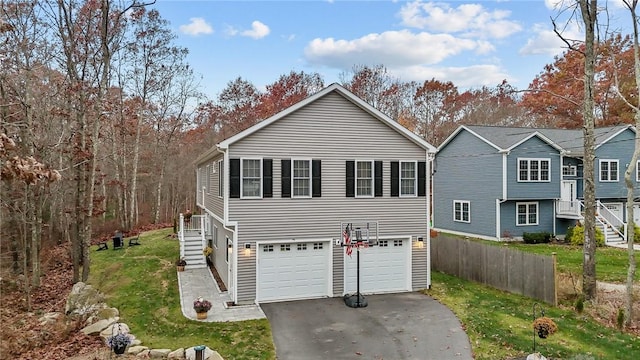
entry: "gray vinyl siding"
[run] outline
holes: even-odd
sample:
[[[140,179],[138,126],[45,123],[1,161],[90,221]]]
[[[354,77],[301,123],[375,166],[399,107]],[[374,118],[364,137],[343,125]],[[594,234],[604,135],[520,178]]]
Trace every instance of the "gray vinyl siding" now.
[[[223,224],[214,219],[210,221],[217,227],[218,245],[217,249],[214,245],[213,252],[213,262],[218,272],[224,283],[228,286],[229,284],[228,272],[229,268],[226,259],[226,253],[227,249],[226,240],[227,235],[229,239],[233,239],[233,233],[223,228]],[[231,256],[228,260],[231,261]]]
[[[445,230],[496,237],[496,213],[495,208],[496,199],[502,198],[502,155],[494,148],[465,130],[463,130],[443,148],[436,155],[435,171],[433,183],[434,215],[434,227]],[[470,223],[453,221],[453,200],[470,201]]]
[[[559,152],[551,146],[537,137],[532,137],[515,148],[510,151],[507,162],[507,173],[508,199],[551,199],[560,198],[560,174],[561,169]],[[518,158],[537,159],[550,159],[550,181],[546,182],[518,182]]]
[[[521,201],[508,201],[501,204],[501,230],[502,234],[508,234],[512,237],[522,238],[523,232],[546,232],[553,233],[553,224],[555,220],[554,213],[554,200],[525,200],[524,202],[538,202],[538,225],[528,225],[516,226],[516,203]]]
[[[417,290],[423,289],[428,287],[428,272],[429,270],[427,266],[416,266],[422,264],[428,264],[428,249],[426,245],[426,237],[423,238],[424,245],[420,249],[416,241],[417,237],[415,237],[410,240],[411,252],[411,260],[414,265],[412,269],[412,290],[416,291]]]
[[[224,218],[224,199],[218,196],[218,191],[219,187],[218,176],[220,169],[218,169],[218,160],[222,160],[222,154],[218,154],[217,156],[209,159],[203,163],[199,164],[199,168],[206,168],[206,165],[215,166],[215,173],[211,173],[211,181],[208,193],[205,193],[204,198],[204,207],[221,218]],[[200,182],[200,189],[198,189],[198,196],[202,197],[202,182]],[[197,203],[201,203],[201,198],[199,198]],[[206,182],[206,178],[201,180]]]
[[[595,173],[596,197],[599,199],[621,199],[626,198],[627,192],[624,180],[624,174],[627,164],[629,164],[634,150],[634,134],[632,130],[627,129],[596,149]],[[618,159],[618,182],[600,182],[600,159]],[[640,193],[635,174],[632,174],[632,180],[635,185],[635,193],[637,197]]]
[[[390,197],[390,162],[405,160],[426,161],[426,151],[355,105],[337,93],[331,93],[233,144],[228,150],[230,158],[259,157],[273,159],[273,197],[260,199],[229,199],[229,220],[239,222],[238,240],[241,247],[244,242],[255,244],[256,239],[268,241],[341,238],[340,222],[363,219],[379,222],[380,236],[401,236],[424,235],[426,231],[426,197]],[[281,198],[281,159],[289,159],[293,157],[321,159],[322,183],[322,196],[311,198]],[[345,161],[354,159],[383,160],[383,197],[369,198],[346,198]],[[238,301],[249,301],[255,299],[256,267],[255,259],[239,257],[237,289]],[[343,280],[335,270],[341,264],[334,258],[334,292],[339,288]],[[426,264],[415,264],[414,270],[426,272]]]
[[[332,260],[333,292],[333,296],[341,296],[344,292],[344,252],[345,250],[342,246],[333,246]]]

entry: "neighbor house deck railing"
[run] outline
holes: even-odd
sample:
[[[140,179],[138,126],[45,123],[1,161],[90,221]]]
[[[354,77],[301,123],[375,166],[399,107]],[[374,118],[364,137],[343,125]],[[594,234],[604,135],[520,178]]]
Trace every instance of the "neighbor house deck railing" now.
[[[581,202],[577,200],[572,201],[560,200],[556,200],[556,214],[559,215],[571,216],[575,216],[576,218],[581,216]]]

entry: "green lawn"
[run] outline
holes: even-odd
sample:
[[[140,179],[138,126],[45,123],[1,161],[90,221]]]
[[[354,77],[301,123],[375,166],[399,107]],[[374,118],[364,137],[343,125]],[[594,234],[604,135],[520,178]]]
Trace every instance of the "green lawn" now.
[[[143,233],[140,238],[141,246],[127,247],[123,250],[91,251],[91,273],[89,283],[96,287],[106,295],[108,304],[120,310],[121,321],[129,325],[133,334],[142,341],[143,345],[153,348],[167,348],[174,349],[204,344],[217,351],[226,359],[275,359],[275,352],[269,322],[265,319],[240,322],[218,323],[207,323],[186,319],[181,311],[176,269],[174,263],[179,253],[179,241],[167,237],[171,232],[171,228]]]
[[[529,298],[511,294],[475,283],[437,272],[432,272],[432,288],[427,293],[451,309],[461,321],[470,339],[476,360],[487,359],[507,359],[528,354],[533,351],[532,308],[535,301]],[[640,338],[618,332],[603,326],[586,315],[579,315],[572,311],[541,304],[546,311],[546,315],[552,318],[558,326],[558,332],[545,339],[536,338],[536,350],[548,358],[559,359],[605,359],[634,360],[640,358]]]
[[[560,273],[571,274],[578,277],[582,277],[582,247],[556,244],[526,244],[519,242],[500,242],[484,240],[476,240],[483,243],[495,246],[499,246],[515,248],[526,252],[547,255],[551,255],[554,251],[557,255],[557,268]],[[614,247],[597,247],[596,254],[596,275],[598,280],[607,282],[622,283],[626,282],[628,262],[628,254],[626,249],[612,248]],[[635,281],[640,281],[640,271],[636,271],[635,277]],[[636,261],[640,261],[640,251],[635,251]]]

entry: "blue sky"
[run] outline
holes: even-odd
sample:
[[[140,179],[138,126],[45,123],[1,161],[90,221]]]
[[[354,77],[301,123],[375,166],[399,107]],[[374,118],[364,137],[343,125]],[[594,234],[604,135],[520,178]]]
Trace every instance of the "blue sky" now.
[[[555,9],[554,4],[563,0],[459,1],[438,2],[426,1],[366,1],[314,0],[278,1],[158,0],[154,6],[171,25],[178,37],[177,44],[189,49],[188,61],[200,76],[204,92],[210,98],[215,98],[228,82],[241,77],[261,89],[291,71],[322,74],[325,85],[340,81],[340,74],[350,71],[354,65],[384,65],[392,76],[405,81],[415,80],[421,83],[432,78],[452,82],[461,89],[498,85],[503,79],[522,90],[566,47],[554,33],[550,18],[567,15]],[[610,7],[610,29],[615,29],[629,20],[615,0]],[[582,39],[580,26],[559,19],[567,37]]]

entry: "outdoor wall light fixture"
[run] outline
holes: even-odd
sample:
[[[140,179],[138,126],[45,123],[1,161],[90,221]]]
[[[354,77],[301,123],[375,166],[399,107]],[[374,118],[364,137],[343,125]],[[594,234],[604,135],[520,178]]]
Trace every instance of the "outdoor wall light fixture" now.
[[[233,251],[233,245],[232,243],[228,243],[228,252],[231,254]]]
[[[244,249],[245,247],[244,254],[246,256],[250,256],[251,252],[251,244],[249,243],[245,243]]]
[[[422,237],[418,237],[416,243],[417,241],[417,247],[419,248],[423,248],[424,246],[424,238]]]

